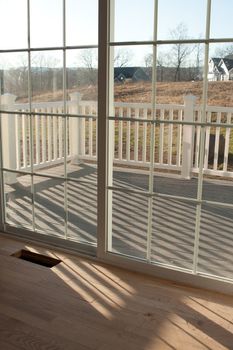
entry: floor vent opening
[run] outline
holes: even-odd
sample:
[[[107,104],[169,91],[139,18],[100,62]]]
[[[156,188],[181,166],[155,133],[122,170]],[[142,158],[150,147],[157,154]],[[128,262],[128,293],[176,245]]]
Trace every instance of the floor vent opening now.
[[[44,266],[50,268],[51,268],[57,265],[62,261],[51,257],[36,253],[26,250],[23,249],[11,255],[13,256],[20,259],[25,260],[29,262]]]

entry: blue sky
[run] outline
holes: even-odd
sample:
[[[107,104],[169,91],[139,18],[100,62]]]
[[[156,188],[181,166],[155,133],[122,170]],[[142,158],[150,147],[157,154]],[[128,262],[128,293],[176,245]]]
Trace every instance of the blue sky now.
[[[158,39],[169,39],[171,36],[171,31],[181,22],[186,25],[188,36],[192,38],[199,38],[204,37],[205,31],[206,8],[207,0],[159,0]],[[154,15],[154,0],[115,0],[115,41],[146,40],[151,40],[153,37]],[[62,0],[31,0],[31,46],[35,47],[62,46]],[[98,38],[98,0],[66,0],[67,16],[67,45],[72,45],[97,44]],[[0,0],[0,13],[2,14],[0,24],[0,49],[27,48],[27,21],[26,0]],[[232,27],[233,0],[212,0],[211,37],[228,37],[233,36]],[[131,56],[136,57],[133,62],[140,65],[146,52],[150,52],[150,48],[128,48],[131,52]],[[75,61],[77,55],[77,51],[73,56]],[[70,65],[72,62],[72,55],[70,54]]]

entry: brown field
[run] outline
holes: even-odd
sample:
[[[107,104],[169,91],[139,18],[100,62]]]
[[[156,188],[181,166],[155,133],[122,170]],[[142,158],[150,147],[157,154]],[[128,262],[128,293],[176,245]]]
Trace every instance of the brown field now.
[[[157,103],[162,104],[172,103],[175,104],[183,104],[183,99],[184,95],[191,94],[197,97],[197,103],[200,103],[202,99],[203,82],[159,82],[157,85]],[[127,102],[150,103],[152,95],[152,86],[151,82],[127,82],[123,84],[115,84],[114,91],[115,101]],[[208,85],[208,103],[209,105],[233,107],[233,81],[227,82],[210,82]],[[71,89],[67,91],[67,94],[77,91],[83,94],[83,100],[97,100],[97,86],[84,86]],[[33,101],[41,102],[62,100],[63,96],[62,89],[54,93],[50,92],[34,96]],[[20,98],[17,102],[27,102],[25,98]]]
[[[202,99],[203,82],[157,82],[157,103],[162,104],[172,103],[177,104],[183,104],[183,97],[188,94],[191,94],[197,97],[197,103],[201,103]],[[150,103],[152,96],[152,86],[151,82],[127,82],[124,84],[115,84],[114,91],[115,101],[127,102]],[[210,82],[208,85],[208,103],[209,105],[233,107],[233,80],[228,82]],[[83,87],[78,89],[79,92],[83,94],[83,99],[96,99],[97,93],[97,89],[92,87]]]
[[[191,94],[197,97],[197,103],[200,103],[202,99],[203,82],[158,82],[157,85],[157,103],[162,104],[172,103],[177,104],[183,104],[183,95]],[[115,86],[115,100],[125,102],[136,102],[147,103],[151,102],[152,88],[152,84],[149,82],[139,82],[133,83],[119,84]],[[208,85],[208,105],[225,106],[233,107],[233,81],[229,82],[210,82]]]

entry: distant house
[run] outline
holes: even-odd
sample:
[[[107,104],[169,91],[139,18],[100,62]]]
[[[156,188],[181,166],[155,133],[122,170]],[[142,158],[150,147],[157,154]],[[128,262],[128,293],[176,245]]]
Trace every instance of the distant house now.
[[[224,58],[211,58],[209,62],[208,80],[211,81],[226,81],[233,80],[233,55],[229,55]]]
[[[115,82],[120,82],[122,83],[126,81],[126,80],[137,81],[146,81],[150,80],[149,76],[144,68],[140,67],[118,67],[114,68],[114,78]]]

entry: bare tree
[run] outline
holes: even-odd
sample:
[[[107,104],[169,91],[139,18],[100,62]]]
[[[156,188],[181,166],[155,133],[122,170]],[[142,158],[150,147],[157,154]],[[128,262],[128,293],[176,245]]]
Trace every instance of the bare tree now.
[[[96,50],[92,49],[86,49],[88,50],[84,50],[79,56],[79,58],[80,66],[84,67],[86,69],[84,73],[86,75],[86,79],[85,79],[87,83],[91,83],[92,85],[96,85],[97,81],[97,68],[98,64]]]
[[[151,53],[147,53],[149,54],[146,54],[144,58],[145,64],[145,66],[149,68],[150,67],[152,67],[153,63],[153,54]]]
[[[181,67],[184,66],[189,56],[192,52],[194,50],[194,46],[189,46],[191,45],[183,44],[182,42],[178,42],[173,44],[171,49],[170,56],[170,60],[173,67],[175,67],[175,71],[174,80],[176,81],[180,81],[181,79]],[[188,31],[186,25],[182,23],[181,23],[177,25],[177,27],[170,31],[170,35],[172,40],[182,41],[183,40],[188,39]]]
[[[16,56],[14,61],[9,60],[5,60],[1,61],[1,93],[12,93],[19,97],[27,96],[28,90],[28,65],[27,60],[24,55],[18,54],[20,55]]]
[[[203,63],[203,51],[202,47],[200,43],[197,43],[195,47],[196,58],[195,69],[195,79],[201,80],[199,79],[201,79]]]
[[[223,45],[221,48],[221,46],[216,48],[215,52],[215,56],[218,57],[225,58],[227,56],[232,56],[233,58],[233,44],[228,44],[230,45]]]
[[[157,72],[157,80],[162,82],[163,80],[164,82],[166,67],[169,64],[166,59],[167,55],[168,54],[164,52],[162,53],[160,52],[157,56],[156,62]],[[151,53],[149,53],[145,55],[144,59],[145,65],[149,71],[149,74],[151,78],[152,76],[152,68],[154,63],[153,62],[153,54]]]
[[[131,64],[132,56],[132,52],[126,49],[120,48],[122,49],[116,49],[114,57],[114,66],[117,67],[126,67],[130,65]]]
[[[43,92],[53,91],[55,93],[58,88],[58,84],[60,89],[62,86],[62,65],[58,58],[51,55],[38,54],[38,55],[33,56],[32,61],[32,69],[31,73],[32,79],[32,89],[35,94]]]

